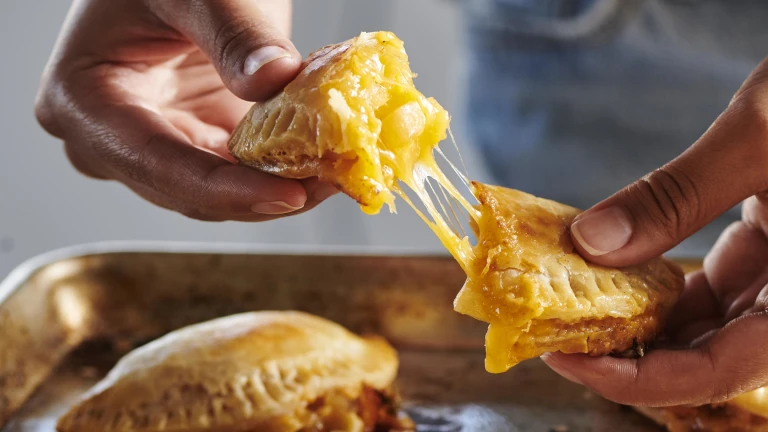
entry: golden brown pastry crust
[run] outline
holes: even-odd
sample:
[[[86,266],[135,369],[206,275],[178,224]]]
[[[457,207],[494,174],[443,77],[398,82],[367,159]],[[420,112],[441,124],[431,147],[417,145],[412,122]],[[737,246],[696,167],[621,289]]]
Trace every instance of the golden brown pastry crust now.
[[[176,431],[181,432],[224,431],[296,432],[311,415],[308,405],[327,394],[342,395],[352,401],[359,397],[365,385],[378,389],[388,388],[395,378],[398,362],[395,350],[380,338],[361,338],[330,321],[301,312],[260,312],[242,314],[210,321],[173,332],[129,354],[120,361],[104,380],[92,389],[83,401],[60,420],[56,430],[63,432],[101,432],[112,431],[137,432]]]
[[[684,279],[682,271],[674,264],[662,258],[655,259],[641,265],[619,269],[606,268],[585,261],[575,250],[568,231],[571,222],[581,211],[568,206],[511,189],[474,183],[474,193],[479,201],[480,218],[475,225],[478,239],[467,282],[455,301],[456,310],[490,324],[486,342],[488,354],[486,366],[491,372],[503,372],[520,361],[553,351],[599,355],[623,351],[653,339],[662,327],[664,319],[683,287]]]

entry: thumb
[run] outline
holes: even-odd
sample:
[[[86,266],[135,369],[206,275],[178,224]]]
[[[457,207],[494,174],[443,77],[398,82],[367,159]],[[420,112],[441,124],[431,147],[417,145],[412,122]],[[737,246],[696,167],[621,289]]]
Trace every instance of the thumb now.
[[[726,110],[700,139],[680,156],[577,217],[571,225],[571,236],[580,253],[595,263],[611,266],[622,266],[640,263],[664,253],[744,199],[768,188],[768,82],[765,78],[766,61],[747,80]]]
[[[240,98],[251,101],[261,101],[278,92],[297,75],[301,68],[302,57],[288,37],[291,8],[290,0],[275,0],[261,3],[250,0],[195,0],[185,1],[149,0],[150,7],[159,18],[199,46],[212,62],[227,87]]]

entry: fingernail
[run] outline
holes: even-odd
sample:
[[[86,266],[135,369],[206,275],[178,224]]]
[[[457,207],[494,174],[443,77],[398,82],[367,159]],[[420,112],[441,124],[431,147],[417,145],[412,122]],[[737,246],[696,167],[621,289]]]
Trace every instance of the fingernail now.
[[[301,209],[304,206],[296,207],[292,206],[282,201],[274,201],[276,202],[259,203],[255,204],[250,208],[253,212],[262,214],[271,215],[276,215],[290,213]]]
[[[580,245],[592,256],[601,256],[619,249],[627,244],[632,234],[632,225],[630,219],[625,211],[618,207],[611,207],[578,217],[571,227],[574,236]]]
[[[583,383],[574,375],[560,364],[559,360],[557,358],[557,354],[553,353],[546,353],[539,357],[553,370],[564,378],[568,380],[577,384],[583,385]]]
[[[321,183],[316,190],[313,195],[314,200],[319,202],[324,200],[334,195],[340,191],[334,186],[330,184],[326,183]]]
[[[284,49],[276,46],[268,46],[259,49],[250,54],[246,59],[244,63],[244,71],[245,75],[253,75],[264,66],[269,63],[282,58],[290,57],[293,55]]]

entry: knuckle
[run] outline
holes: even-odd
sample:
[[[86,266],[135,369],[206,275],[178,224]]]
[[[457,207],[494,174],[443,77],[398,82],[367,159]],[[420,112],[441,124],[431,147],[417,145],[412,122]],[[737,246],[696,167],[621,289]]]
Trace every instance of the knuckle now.
[[[161,174],[159,167],[161,162],[155,152],[151,151],[151,147],[155,146],[164,137],[160,134],[153,134],[141,145],[128,145],[123,137],[106,128],[93,131],[88,144],[96,160],[117,179],[124,182],[135,182],[158,192],[165,192],[161,186],[162,182],[159,178]]]
[[[151,187],[152,182],[150,166],[151,162],[146,155],[148,153],[144,147],[140,148],[134,148],[125,144],[121,138],[111,131],[105,130],[101,130],[93,134],[92,139],[92,147],[97,157],[119,176],[129,179]]]
[[[154,133],[149,136],[144,143],[137,145],[125,145],[120,138],[106,131],[103,136],[98,139],[99,143],[96,147],[99,151],[101,157],[112,167],[123,176],[135,182],[139,183],[156,191],[163,193],[167,192],[161,177],[166,170],[162,169],[163,160],[158,149],[162,149],[162,142],[165,138],[163,134]]]
[[[711,387],[711,393],[708,398],[705,402],[713,404],[721,403],[729,400],[742,392],[740,392],[730,388],[731,387],[726,384],[719,381],[721,380],[714,378]]]
[[[764,85],[752,87],[737,96],[728,108],[725,117],[733,123],[733,128],[739,132],[739,139],[731,144],[742,148],[746,160],[741,161],[748,166],[759,166],[761,173],[768,162],[768,87]],[[768,189],[768,175],[766,177],[764,186]]]
[[[242,67],[241,63],[250,53],[262,46],[277,44],[276,38],[270,37],[270,32],[266,23],[254,20],[250,17],[245,16],[241,17],[235,16],[219,24],[214,33],[213,39],[214,55],[214,60],[226,67],[230,71],[238,70]]]
[[[708,395],[700,402],[705,403],[713,403],[711,404],[721,403],[731,399],[737,395],[743,392],[743,390],[732,384],[730,379],[732,376],[728,373],[723,373],[722,367],[718,365],[717,357],[710,347],[705,345],[701,350],[701,355],[704,361],[709,366],[709,374],[711,382],[709,386],[710,390]]]
[[[175,13],[186,9],[198,2],[187,0],[143,0],[143,4],[144,8],[152,13],[164,22],[172,21],[171,18]]]
[[[760,292],[757,297],[754,304],[752,311],[756,313],[760,313],[764,314],[768,313],[768,285],[766,285]]]
[[[45,77],[35,100],[34,107],[34,115],[39,125],[48,133],[53,136],[60,138],[64,136],[59,118],[58,108],[61,104],[62,95],[61,86],[53,82],[51,77]]]
[[[38,123],[45,131],[54,136],[60,136],[57,123],[55,115],[53,114],[52,109],[45,99],[46,99],[41,93],[36,102],[34,108],[34,113]]]
[[[225,21],[219,25],[214,34],[213,41],[213,45],[216,49],[215,53],[216,57],[215,60],[224,65],[232,65],[236,59],[242,56],[247,55],[246,51],[248,47],[250,34],[253,29],[253,24],[244,18],[235,18]]]
[[[152,134],[142,146],[137,149],[133,150],[125,148],[123,159],[124,161],[123,169],[126,174],[133,179],[151,188],[160,192],[167,192],[164,188],[160,176],[165,171],[161,169],[162,160],[157,149],[162,148],[161,141],[165,138],[160,134]]]
[[[85,157],[81,153],[79,147],[69,140],[64,142],[65,153],[71,165],[80,173],[88,177],[96,179],[106,179],[106,177],[97,172],[91,165],[87,163]]]
[[[116,159],[121,166],[121,170],[130,178],[158,192],[181,202],[191,209],[191,218],[205,220],[215,216],[207,216],[204,210],[193,210],[213,207],[211,198],[216,196],[214,186],[207,175],[203,175],[200,168],[196,166],[193,156],[178,149],[168,143],[169,137],[164,134],[154,134],[149,137],[144,145],[137,149],[130,149],[120,146]]]
[[[707,398],[710,403],[717,403],[723,395],[723,387],[721,386],[716,374],[717,368],[715,356],[709,346],[706,345],[701,348],[700,354],[704,363],[708,365],[709,369],[709,377],[711,377],[711,382],[709,386],[710,390],[710,393]]]
[[[702,211],[702,204],[695,184],[685,172],[671,167],[663,167],[640,180],[635,186],[633,192],[641,203],[645,204],[642,211],[646,213],[647,219],[662,232],[674,238],[678,238],[682,235],[686,235],[691,222],[696,220]]]

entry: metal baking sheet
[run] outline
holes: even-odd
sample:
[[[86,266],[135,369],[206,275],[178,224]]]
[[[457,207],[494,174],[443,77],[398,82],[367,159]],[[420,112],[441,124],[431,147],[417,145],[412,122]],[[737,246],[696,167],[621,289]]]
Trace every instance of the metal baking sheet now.
[[[296,248],[162,244],[102,244],[67,249],[36,258],[14,271],[0,286],[0,426],[3,432],[54,432],[56,419],[87,389],[96,382],[129,350],[178,327],[249,310],[302,310],[337,321],[354,331],[380,333],[394,343],[400,352],[401,366],[398,383],[410,414],[423,432],[566,431],[658,431],[657,427],[628,408],[613,404],[555,375],[538,360],[527,361],[502,375],[487,374],[483,367],[484,324],[453,312],[451,304],[465,277],[453,259],[414,253],[365,253],[359,250],[317,249],[310,253]]]

